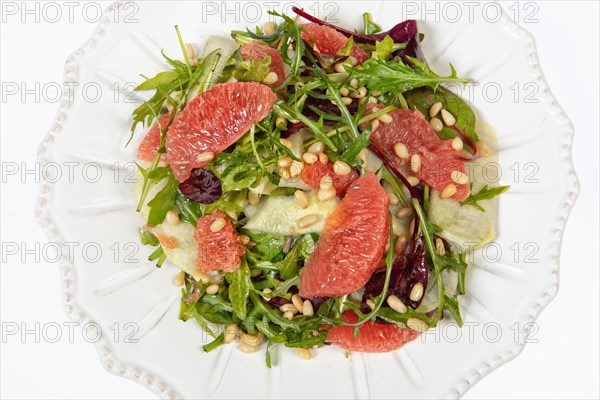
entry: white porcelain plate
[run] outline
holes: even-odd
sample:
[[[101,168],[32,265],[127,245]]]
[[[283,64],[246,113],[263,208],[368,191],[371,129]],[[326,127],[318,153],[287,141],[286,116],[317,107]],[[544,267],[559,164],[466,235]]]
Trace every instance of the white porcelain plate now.
[[[167,264],[158,270],[146,260],[150,250],[139,245],[137,229],[142,221],[134,211],[131,174],[136,146],[144,132],[137,132],[133,144],[125,148],[133,110],[141,99],[130,93],[140,74],[151,76],[167,67],[160,54],[161,48],[174,58],[180,55],[173,25],[180,25],[185,40],[201,45],[210,34],[228,35],[230,31],[263,24],[269,17],[266,12],[275,3],[233,2],[151,1],[139,3],[118,3],[107,10],[94,36],[67,60],[65,82],[76,82],[80,85],[67,85],[58,115],[39,151],[40,162],[48,166],[36,215],[51,239],[63,245],[62,267],[66,311],[70,317],[97,327],[102,336],[96,344],[103,364],[110,372],[135,380],[162,397],[207,398],[255,398],[457,398],[488,373],[520,353],[535,329],[534,320],[557,292],[560,243],[565,223],[578,191],[570,155],[573,129],[548,88],[539,66],[532,37],[509,19],[496,3],[468,7],[437,5],[437,14],[425,14],[425,4],[410,2],[312,2],[302,4],[308,11],[345,26],[360,29],[362,12],[369,11],[381,25],[388,28],[405,18],[427,19],[419,25],[425,35],[424,52],[435,72],[448,74],[451,61],[460,74],[478,82],[462,95],[472,101],[478,116],[498,129],[500,183],[512,185],[500,201],[497,239],[492,245],[474,255],[468,277],[468,294],[460,298],[466,324],[462,330],[447,322],[396,352],[385,354],[354,354],[347,359],[339,348],[329,347],[316,351],[313,361],[305,361],[286,348],[275,349],[275,368],[265,368],[263,351],[248,356],[227,345],[207,355],[200,346],[208,340],[195,323],[178,321],[180,290],[172,284],[178,270]],[[76,165],[71,180],[55,171],[66,171],[68,165]],[[290,4],[281,2],[276,9],[291,13]],[[69,258],[73,241],[78,246]]]

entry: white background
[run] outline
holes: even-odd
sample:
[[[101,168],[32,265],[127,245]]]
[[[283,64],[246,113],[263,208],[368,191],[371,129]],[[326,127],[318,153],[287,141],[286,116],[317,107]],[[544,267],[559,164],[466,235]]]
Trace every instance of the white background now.
[[[561,258],[561,284],[558,296],[542,314],[538,321],[537,343],[528,345],[519,357],[484,379],[466,394],[466,398],[599,398],[599,362],[598,233],[599,79],[599,7],[597,1],[538,1],[537,23],[523,24],[536,38],[543,70],[553,92],[574,123],[576,135],[573,156],[581,185],[581,194],[567,226]],[[65,334],[58,343],[37,342],[32,334],[24,342],[17,336],[8,337],[1,345],[1,398],[147,398],[153,395],[137,384],[105,372],[98,360],[95,348],[84,341],[80,331],[76,329],[74,342],[70,344]],[[9,18],[0,25],[1,82],[25,82],[29,88],[36,83],[62,82],[64,59],[90,36],[96,25],[83,20],[79,13],[72,24],[66,18],[57,23],[35,22],[31,16],[27,23],[21,23],[18,17]],[[44,261],[36,263],[31,257],[24,263],[13,257],[2,263],[0,281],[2,324],[14,322],[31,327],[37,322],[43,325],[50,322],[64,323],[68,320],[63,313],[59,275],[57,267]],[[37,145],[48,129],[58,105],[29,95],[24,103],[17,95],[1,103],[1,155],[3,164],[13,162],[34,165]],[[33,177],[24,182],[9,178],[1,185],[1,242],[44,243],[45,239],[32,216],[38,189]]]

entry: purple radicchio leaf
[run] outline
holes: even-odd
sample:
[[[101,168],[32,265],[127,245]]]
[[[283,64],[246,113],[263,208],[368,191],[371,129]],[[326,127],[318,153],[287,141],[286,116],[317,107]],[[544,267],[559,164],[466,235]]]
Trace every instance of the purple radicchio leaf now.
[[[199,168],[192,169],[190,177],[179,185],[179,189],[189,200],[203,204],[211,204],[218,200],[222,194],[222,188],[220,180],[211,172],[207,170]]]

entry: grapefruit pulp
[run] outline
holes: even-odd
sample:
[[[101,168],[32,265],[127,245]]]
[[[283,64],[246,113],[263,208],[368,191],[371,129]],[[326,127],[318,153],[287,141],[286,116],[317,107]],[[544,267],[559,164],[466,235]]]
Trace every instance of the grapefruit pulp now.
[[[341,33],[332,28],[314,23],[307,23],[300,26],[305,29],[301,34],[303,39],[307,44],[309,46],[315,46],[314,50],[319,53],[331,56],[337,56],[347,43],[349,39]],[[370,57],[365,51],[356,45],[353,45],[350,55],[356,58],[360,65]]]
[[[200,270],[206,272],[221,270],[226,272],[230,272],[239,268],[241,263],[240,257],[245,254],[245,249],[228,216],[218,210],[209,215],[205,215],[198,219],[194,236],[198,244],[198,254],[197,265]],[[219,218],[225,219],[225,225],[215,233],[211,228],[212,224]]]
[[[348,188],[359,176],[357,172],[353,169],[348,175],[339,175],[334,172],[333,164],[329,161],[325,164],[318,161],[312,164],[306,164],[302,171],[301,177],[306,184],[316,189],[319,189],[321,180],[325,175],[331,177],[337,196],[342,197],[346,192]]]
[[[271,58],[270,71],[276,73],[278,78],[276,82],[267,86],[274,88],[278,87],[282,83],[284,82],[285,78],[284,62],[279,51],[271,47],[256,43],[249,43],[244,45],[240,48],[240,52],[244,60],[252,59],[261,60],[268,56]]]
[[[147,162],[152,162],[156,154],[160,144],[160,128],[158,123],[154,122],[154,123],[138,147],[137,154],[138,158]],[[171,117],[171,113],[170,113],[157,117],[161,127],[165,128]],[[161,161],[166,161],[166,154],[161,154]]]

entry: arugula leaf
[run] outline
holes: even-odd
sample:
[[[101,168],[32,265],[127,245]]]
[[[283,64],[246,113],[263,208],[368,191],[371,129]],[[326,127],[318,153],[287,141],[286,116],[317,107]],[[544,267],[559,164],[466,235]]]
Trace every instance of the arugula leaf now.
[[[361,165],[362,161],[356,158],[359,153],[366,147],[368,146],[370,138],[371,133],[371,129],[369,128],[359,135],[357,139],[352,142],[352,143],[344,152],[339,158],[339,160],[343,161],[352,166],[356,166]]]
[[[364,13],[363,16],[363,34],[368,35],[378,33],[382,31],[382,30],[381,26],[374,22],[370,13]]]
[[[452,317],[457,323],[459,327],[463,327],[463,322],[458,301],[457,296],[448,296],[444,295],[444,309],[450,312]]]
[[[299,238],[294,244],[290,250],[285,257],[280,267],[280,275],[282,279],[288,279],[293,277],[297,275],[299,267],[298,263],[300,260],[300,250],[302,241]]]
[[[239,81],[252,81],[262,83],[270,71],[271,60],[271,56],[267,56],[263,59],[257,59],[251,58],[247,60],[238,60],[235,68],[232,74]]]
[[[344,56],[346,57],[351,55],[352,49],[354,45],[354,38],[351,36],[346,43],[343,48],[342,48],[338,51],[338,55],[340,56]]]
[[[419,87],[427,86],[436,89],[443,82],[457,82],[466,83],[470,80],[457,77],[454,67],[450,64],[452,72],[450,76],[445,77],[441,77],[436,74],[430,69],[425,61],[421,61],[415,58],[407,57],[415,66],[411,67],[402,62],[386,61],[379,58],[371,58],[359,66],[353,67],[351,71],[354,77],[371,90],[386,93],[401,93]]]
[[[275,235],[267,233],[255,232],[248,230],[243,230],[243,233],[247,235],[255,244],[252,248],[252,253],[260,257],[261,260],[266,261],[273,261],[279,256],[283,254],[283,249],[286,238],[283,236]]]
[[[151,233],[146,230],[140,228],[139,232],[141,241],[143,245],[145,245],[158,246],[160,243],[156,237]]]
[[[150,211],[148,217],[148,225],[155,226],[163,222],[168,211],[173,209],[177,195],[179,183],[170,172],[169,174],[168,181],[165,187],[158,192],[155,196],[148,204]]]
[[[485,209],[478,204],[479,201],[491,199],[507,191],[511,186],[503,186],[491,188],[488,188],[488,185],[485,185],[480,191],[475,194],[471,194],[467,199],[461,202],[461,205],[469,205],[474,207],[480,211],[485,213]]]
[[[250,271],[246,262],[243,258],[240,268],[234,271],[226,273],[225,277],[229,285],[229,298],[231,302],[231,305],[236,316],[242,320],[245,320],[247,315],[247,308],[246,303],[252,284],[250,275]]]
[[[404,97],[411,109],[416,107],[429,121],[429,111],[433,104],[440,102],[446,110],[450,112],[456,119],[455,126],[465,133],[473,142],[478,142],[478,136],[475,131],[476,116],[469,104],[457,95],[444,87],[440,87],[435,91],[429,87],[422,87],[403,93]],[[456,131],[444,125],[442,131],[436,133],[444,140],[458,136]]]
[[[376,41],[375,48],[375,52],[371,53],[373,58],[379,58],[385,60],[389,59],[392,54],[394,45],[394,40],[390,36],[386,36],[382,41]]]
[[[222,333],[213,341],[203,346],[203,350],[208,353],[214,350],[224,344],[224,333]]]

